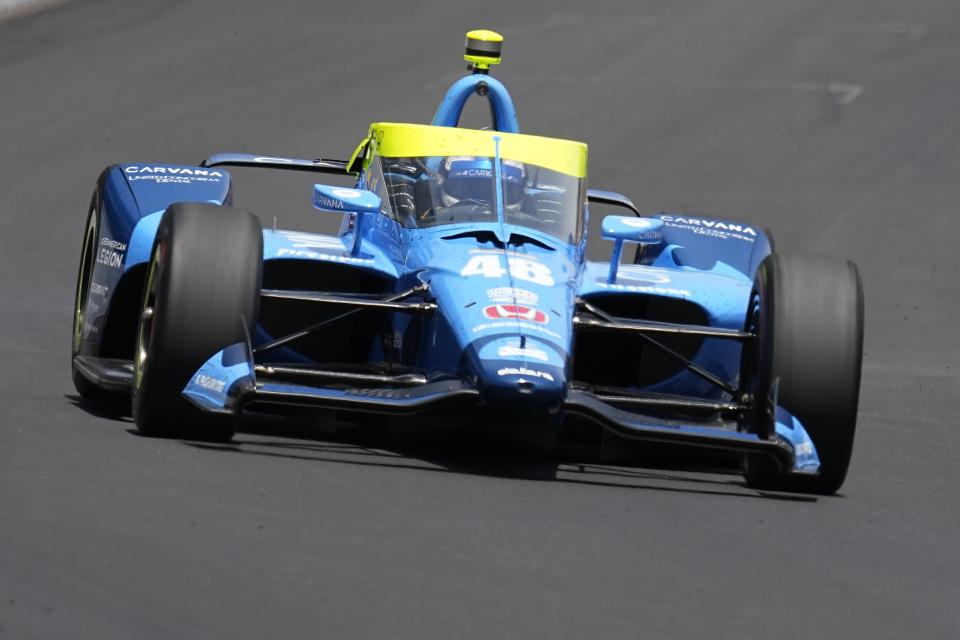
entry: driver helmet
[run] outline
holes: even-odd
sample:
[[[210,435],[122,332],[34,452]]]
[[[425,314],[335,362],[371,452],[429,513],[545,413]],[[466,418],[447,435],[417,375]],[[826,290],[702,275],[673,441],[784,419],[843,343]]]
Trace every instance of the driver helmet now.
[[[494,159],[486,157],[452,156],[444,159],[440,172],[442,178],[441,189],[444,206],[450,206],[462,201],[478,203],[492,203],[495,197],[494,170],[493,165]],[[508,206],[520,202],[524,196],[526,188],[526,172],[523,163],[503,158],[501,166],[502,189],[504,205]]]

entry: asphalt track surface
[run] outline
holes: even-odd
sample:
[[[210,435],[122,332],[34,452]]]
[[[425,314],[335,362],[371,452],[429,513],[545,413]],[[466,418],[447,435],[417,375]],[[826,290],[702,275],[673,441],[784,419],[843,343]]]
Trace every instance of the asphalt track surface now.
[[[0,25],[0,550],[0,638],[524,637],[717,638],[957,638],[960,630],[958,355],[960,204],[960,6],[937,0],[667,1],[560,3],[323,2],[74,2]],[[798,499],[748,490],[737,475],[692,468],[577,466],[447,443],[433,447],[401,437],[371,444],[319,434],[241,433],[228,448],[137,437],[128,416],[78,403],[67,371],[74,276],[89,192],[101,167],[116,161],[194,162],[219,150],[346,158],[373,120],[428,121],[448,85],[463,73],[462,32],[479,26],[505,34],[504,65],[494,73],[511,88],[524,131],[588,141],[592,187],[622,190],[648,211],[700,213],[769,226],[781,251],[804,250],[852,257],[862,269],[867,301],[867,333],[858,435],[848,481],[836,498]],[[329,229],[332,220],[309,210],[309,179],[236,173],[238,202],[283,225]],[[610,245],[596,240],[590,254],[601,258]]]

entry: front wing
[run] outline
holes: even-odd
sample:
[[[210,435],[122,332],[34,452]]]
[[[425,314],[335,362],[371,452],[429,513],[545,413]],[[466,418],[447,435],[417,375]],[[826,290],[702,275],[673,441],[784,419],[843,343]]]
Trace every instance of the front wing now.
[[[184,388],[183,394],[203,411],[234,415],[251,403],[294,405],[355,412],[406,415],[440,409],[478,407],[482,399],[478,390],[459,378],[428,379],[416,374],[389,375],[322,370],[308,367],[256,365],[249,344],[237,343],[219,352],[202,366]],[[570,388],[561,411],[584,418],[618,435],[632,440],[675,444],[708,449],[768,455],[790,474],[815,475],[819,472],[819,459],[811,438],[798,420],[782,407],[777,407],[773,436],[769,438],[741,431],[735,422],[718,420],[703,421],[666,419],[616,406],[606,396],[584,389]],[[731,408],[720,402],[707,407],[703,400],[660,394],[633,397],[644,405],[698,405],[702,409],[722,410]],[[337,386],[323,386],[323,381]]]

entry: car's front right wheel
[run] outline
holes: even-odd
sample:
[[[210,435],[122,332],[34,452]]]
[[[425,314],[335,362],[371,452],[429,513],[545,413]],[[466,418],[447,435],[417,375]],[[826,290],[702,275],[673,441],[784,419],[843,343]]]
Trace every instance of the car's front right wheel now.
[[[257,319],[262,275],[262,231],[258,219],[251,214],[208,203],[176,203],[163,214],[154,243],[144,286],[134,354],[133,415],[138,430],[144,435],[222,441],[230,440],[237,429],[233,417],[202,413],[180,394],[192,376],[210,357],[229,345],[246,340]]]

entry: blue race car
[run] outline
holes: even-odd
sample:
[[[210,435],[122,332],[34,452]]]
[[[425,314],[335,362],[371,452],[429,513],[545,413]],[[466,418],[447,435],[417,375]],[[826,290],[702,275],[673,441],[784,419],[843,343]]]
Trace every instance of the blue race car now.
[[[131,393],[135,424],[143,435],[229,441],[241,412],[287,406],[354,415],[432,413],[453,424],[478,420],[558,433],[576,424],[615,440],[676,445],[736,453],[749,486],[833,494],[844,481],[853,445],[862,358],[863,300],[858,270],[851,261],[776,254],[769,234],[754,225],[683,215],[643,216],[625,195],[587,188],[587,146],[579,142],[521,134],[508,90],[488,73],[499,60],[502,37],[488,30],[467,34],[467,56],[473,71],[450,87],[431,124],[375,123],[348,162],[228,154],[212,155],[197,166],[150,163],[112,165],[101,173],[90,205],[79,268],[72,341],[72,371],[76,389],[85,400],[104,400]],[[231,207],[231,181],[225,166],[247,166],[354,176],[354,188],[314,185],[313,206],[343,219],[338,236],[262,228],[254,215]],[[609,263],[585,259],[590,206],[619,207],[626,215],[605,216],[601,235],[614,243]],[[489,100],[493,127],[484,131],[456,127],[465,103],[475,93]],[[632,262],[621,259],[625,242],[638,246]]]

